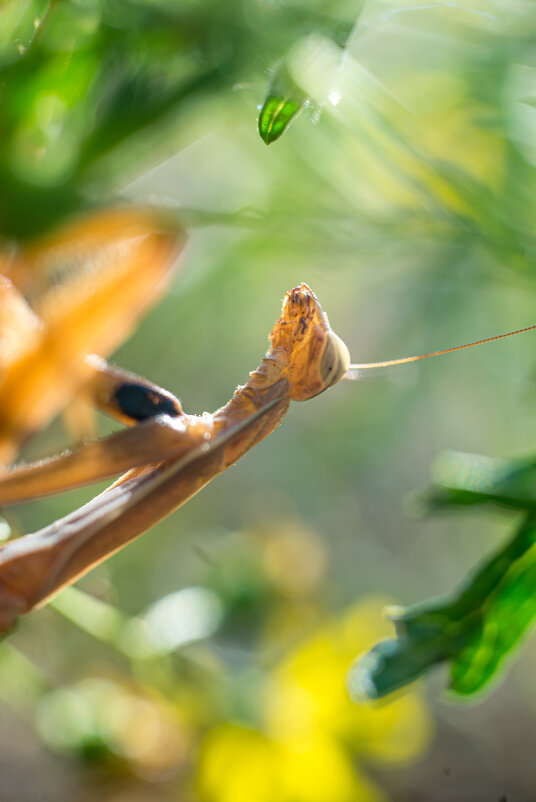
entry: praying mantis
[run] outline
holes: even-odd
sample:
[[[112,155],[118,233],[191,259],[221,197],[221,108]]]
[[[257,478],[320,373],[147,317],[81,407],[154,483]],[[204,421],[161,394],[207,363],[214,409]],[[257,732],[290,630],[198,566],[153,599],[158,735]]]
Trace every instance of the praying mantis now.
[[[270,350],[244,386],[239,387],[228,404],[213,414],[185,415],[177,398],[146,380],[110,366],[102,357],[83,353],[73,340],[58,343],[51,333],[57,320],[52,314],[47,328],[34,323],[36,342],[31,341],[27,348],[33,358],[32,364],[44,374],[38,392],[43,394],[60,368],[48,352],[55,347],[61,351],[61,364],[67,364],[89,400],[98,408],[132,427],[99,442],[88,443],[70,454],[0,474],[0,507],[64,490],[126,472],[115,483],[82,508],[38,532],[5,544],[0,550],[0,633],[10,629],[19,615],[33,609],[129,542],[201,490],[209,481],[232,464],[279,425],[292,400],[308,400],[327,389],[344,377],[350,362],[347,348],[332,330],[313,292],[304,284],[286,294],[281,317],[272,330]],[[28,417],[34,429],[53,413],[59,395],[66,387],[53,391],[36,415],[32,405],[39,405],[39,395],[33,394],[33,404],[26,400],[27,418],[9,398],[25,375],[18,363],[30,360],[23,344],[8,363],[1,387],[5,396],[0,443],[3,457],[12,455],[16,443],[29,433]],[[129,242],[131,250],[124,261],[141,270],[139,248],[156,251],[151,255],[165,274],[182,241],[182,234],[159,230],[142,215],[134,220],[131,212],[116,224],[114,234],[107,240],[102,231],[103,219],[91,222],[89,229],[107,243]],[[9,319],[18,336],[27,329],[33,311],[25,309],[15,286],[4,281],[4,306],[10,305]],[[74,238],[72,232],[44,248],[50,259],[57,258],[56,249]],[[89,238],[87,220],[74,236],[79,248],[81,240]],[[79,338],[87,345],[89,336],[86,330]],[[79,308],[73,326],[83,318]],[[20,282],[16,266],[10,273]],[[40,245],[41,261],[47,263]]]
[[[347,347],[332,329],[313,291],[305,283],[285,293],[281,315],[270,333],[270,349],[244,386],[239,386],[228,403],[213,414],[191,415],[184,412],[177,397],[147,380],[114,367],[92,351],[110,351],[161,290],[155,285],[165,283],[185,240],[183,230],[150,210],[126,209],[86,218],[5,265],[0,297],[4,310],[0,341],[6,343],[0,377],[0,462],[11,460],[19,443],[57,412],[66,393],[81,388],[88,402],[130,427],[100,441],[87,443],[71,453],[0,473],[0,507],[58,492],[123,474],[104,491],[82,507],[37,532],[6,543],[0,549],[0,634],[11,630],[18,617],[39,606],[183,504],[279,426],[292,401],[310,400],[345,378],[357,378],[361,370],[404,363],[465,348],[488,340],[423,355],[384,362],[351,365]],[[63,296],[63,282],[73,259],[91,266]],[[42,280],[33,309],[27,305],[22,294],[34,259],[31,287]],[[69,262],[59,279],[57,266]],[[37,376],[27,375],[30,367]],[[94,264],[97,255],[102,265]]]

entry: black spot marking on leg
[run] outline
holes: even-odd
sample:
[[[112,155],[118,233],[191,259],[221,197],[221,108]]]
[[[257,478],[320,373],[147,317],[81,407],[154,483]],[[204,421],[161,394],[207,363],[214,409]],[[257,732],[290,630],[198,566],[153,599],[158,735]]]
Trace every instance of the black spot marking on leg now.
[[[141,384],[130,383],[120,385],[114,393],[114,397],[119,407],[124,414],[137,421],[142,421],[160,414],[167,414],[174,417],[181,414],[181,410],[177,406],[177,402],[172,398],[146,387]]]

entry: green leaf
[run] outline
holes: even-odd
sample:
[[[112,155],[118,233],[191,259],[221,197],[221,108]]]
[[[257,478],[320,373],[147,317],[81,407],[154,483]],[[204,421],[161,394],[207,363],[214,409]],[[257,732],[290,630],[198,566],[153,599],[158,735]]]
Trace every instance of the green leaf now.
[[[304,104],[306,99],[305,95],[289,76],[284,64],[275,72],[259,115],[258,126],[259,133],[263,141],[268,145],[277,140],[287,128],[291,121]]]
[[[536,462],[532,459],[503,460],[477,455],[449,451],[441,455],[434,465],[434,486],[414,497],[419,506],[424,506],[427,511],[442,509],[454,506],[467,506],[492,503],[516,509],[536,509]]]
[[[274,95],[269,95],[266,99],[261,110],[258,123],[259,129],[259,133],[264,142],[268,145],[277,140],[283,133],[289,124],[291,120],[301,107],[301,103],[291,99],[287,99]]]
[[[502,661],[519,642],[536,615],[536,551],[533,547],[524,557],[512,565],[504,577],[499,591],[490,597],[482,618],[482,625],[478,634],[456,657],[452,662],[450,687],[459,695],[471,695],[482,689],[495,675]]]
[[[401,608],[392,609],[386,614],[395,624],[397,637],[379,643],[355,664],[349,675],[350,694],[357,700],[382,697],[408,684],[439,663],[451,662],[450,689],[459,695],[471,695],[481,690],[496,675],[504,659],[519,642],[536,615],[536,516],[529,516],[509,542],[492,557],[484,562],[457,593],[443,600],[432,600],[405,610]]]

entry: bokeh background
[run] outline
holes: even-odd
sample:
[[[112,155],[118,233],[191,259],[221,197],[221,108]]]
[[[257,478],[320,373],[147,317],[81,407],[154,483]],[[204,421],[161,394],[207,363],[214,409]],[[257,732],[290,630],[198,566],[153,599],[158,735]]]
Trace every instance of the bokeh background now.
[[[313,288],[356,362],[375,361],[444,348],[534,323],[536,71],[536,25],[531,2],[487,0],[416,4],[371,2],[135,0],[14,0],[0,5],[2,239],[23,239],[51,229],[73,211],[126,198],[174,207],[189,227],[189,242],[174,286],[112,360],[174,391],[190,412],[218,409],[261,360],[285,290],[305,281]],[[435,461],[447,449],[504,457],[530,454],[536,439],[533,334],[338,385],[313,401],[294,405],[280,429],[183,508],[21,624],[0,649],[0,800],[62,800],[246,802],[346,802],[532,799],[536,774],[530,743],[536,726],[535,645],[531,639],[489,694],[473,706],[452,705],[444,695],[442,669],[423,684],[378,706],[356,706],[345,693],[345,675],[357,655],[391,630],[380,614],[385,603],[409,604],[449,590],[516,525],[513,515],[494,510],[425,517],[414,492],[429,484]],[[282,61],[309,101],[279,141],[267,148],[256,131],[256,118],[274,70]],[[34,531],[91,497],[92,488],[5,511],[13,533]],[[53,454],[73,442],[60,419],[26,445],[24,460]],[[111,422],[99,418],[98,434],[113,430]]]

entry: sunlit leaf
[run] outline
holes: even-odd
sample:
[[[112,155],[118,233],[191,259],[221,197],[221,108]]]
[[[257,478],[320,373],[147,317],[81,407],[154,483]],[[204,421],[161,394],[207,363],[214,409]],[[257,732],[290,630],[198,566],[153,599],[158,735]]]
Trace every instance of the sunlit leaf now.
[[[284,132],[292,120],[303,105],[306,99],[304,94],[290,78],[284,66],[281,66],[276,72],[272,80],[259,115],[258,126],[259,133],[263,141],[268,145],[277,140]]]
[[[531,515],[502,550],[483,563],[459,592],[444,600],[434,600],[407,609],[397,608],[388,612],[388,616],[395,624],[397,638],[380,642],[356,663],[350,674],[349,684],[352,695],[357,699],[382,697],[413,681],[436,664],[447,662],[451,664],[450,689],[460,695],[469,695],[481,690],[496,674],[503,660],[519,642],[536,615],[536,597],[534,593],[536,578],[536,519]]]
[[[261,110],[259,118],[259,132],[261,137],[266,144],[270,144],[278,139],[283,133],[296,113],[301,108],[301,103],[295,100],[274,95],[269,95],[266,99]]]

